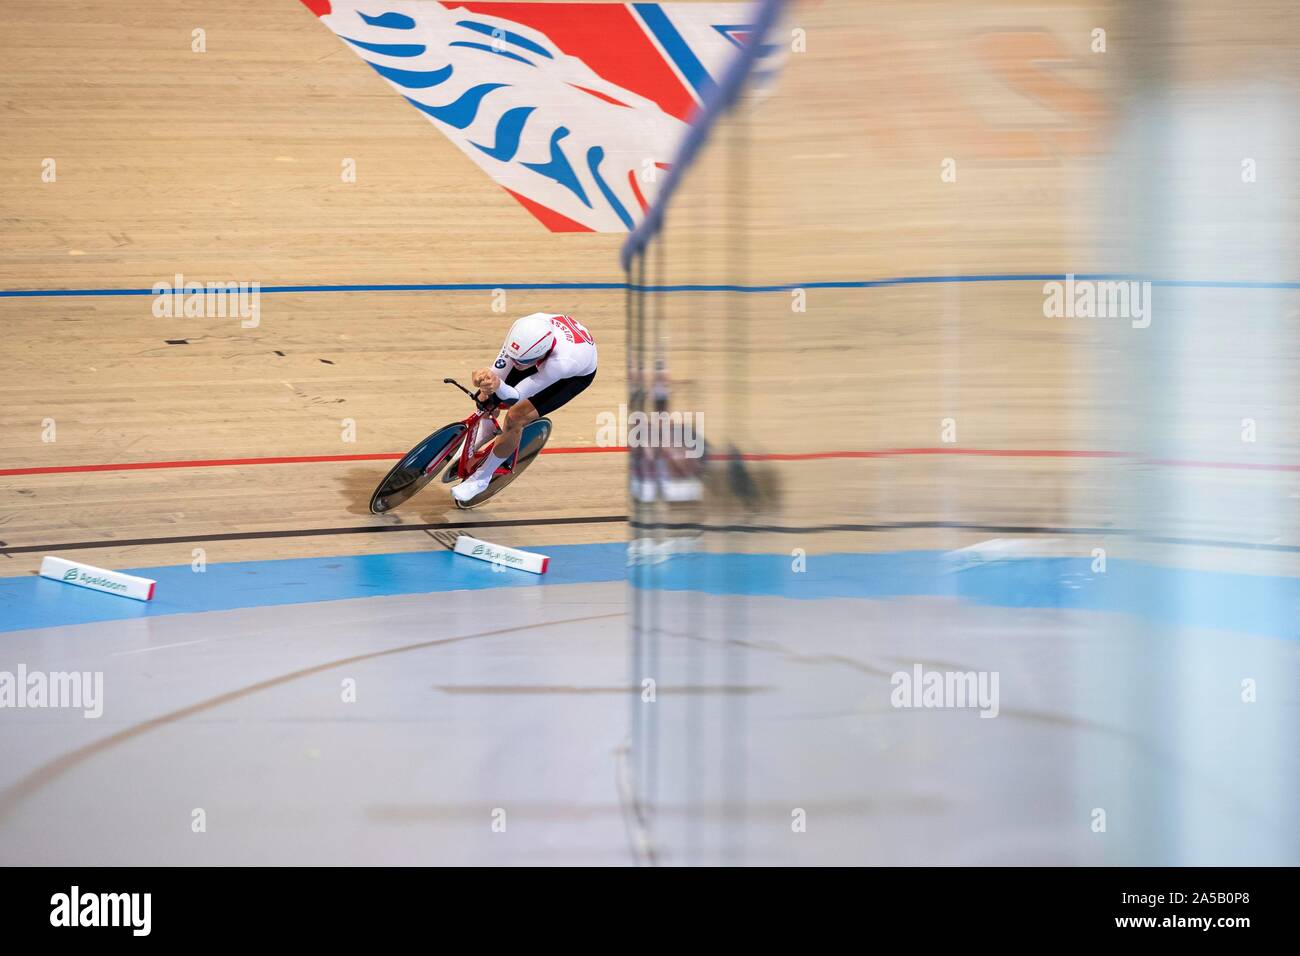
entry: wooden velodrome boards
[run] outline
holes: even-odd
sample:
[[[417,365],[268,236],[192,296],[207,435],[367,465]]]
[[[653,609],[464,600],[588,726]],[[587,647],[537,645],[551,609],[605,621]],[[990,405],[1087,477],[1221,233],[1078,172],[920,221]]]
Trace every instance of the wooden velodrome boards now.
[[[781,522],[787,526],[908,524],[904,530],[853,534],[742,536],[760,550],[955,547],[991,538],[1022,539],[1021,553],[1145,555],[1172,562],[1294,573],[1299,426],[1291,400],[1297,386],[1295,334],[1299,311],[1295,165],[1300,145],[1285,99],[1300,81],[1300,26],[1275,4],[1248,4],[1241,17],[1205,4],[1166,4],[1159,12],[1100,4],[835,3],[793,8],[779,38],[797,46],[779,83],[720,129],[677,197],[662,244],[645,257],[650,281],[798,286],[769,294],[668,296],[660,321],[681,408],[703,408],[710,429],[750,448],[804,456],[786,465]],[[1048,314],[1048,282],[1071,273],[1158,277],[1147,318]],[[836,288],[830,283],[894,279],[873,288]],[[740,252],[726,240],[741,231],[751,238]]]
[[[455,283],[618,282],[618,234],[552,234],[464,157],[298,2],[89,3],[72,12],[36,2],[5,6],[3,86],[16,105],[7,117],[0,198],[0,289],[141,289],[180,273],[194,281],[259,281],[264,285]],[[603,357],[598,381],[558,417],[553,447],[592,447],[597,411],[616,406],[623,396],[622,292],[488,291],[262,294],[259,327],[244,329],[238,319],[155,318],[150,297],[0,298],[0,470],[121,463],[400,453],[435,427],[467,414],[468,404],[440,380],[490,363],[511,318],[537,310],[570,310],[595,332]],[[166,544],[77,551],[79,559],[116,567],[188,563],[196,545],[213,561],[432,547],[423,533],[198,541],[189,537],[458,519],[444,490],[382,520],[366,512],[368,496],[390,461],[3,475],[0,539],[12,547],[117,539],[182,538]],[[547,455],[532,490],[492,505],[494,520],[621,515],[624,473],[617,453]],[[620,539],[621,524],[510,527],[497,535],[513,544]],[[0,561],[1,574],[32,572],[41,554],[20,552]],[[193,29],[206,30],[206,54],[190,52]],[[56,160],[57,182],[41,182],[45,158]],[[356,182],[340,181],[344,159],[355,160]]]
[[[1275,92],[1296,81],[1296,26],[1281,4],[1247,3],[1250,17],[1209,4],[1167,4],[1180,28],[1163,42],[1141,13],[1098,4],[838,3],[795,5],[777,40],[805,37],[740,139],[724,125],[676,201],[664,249],[667,282],[790,284],[881,279],[1111,272],[1264,283],[1264,288],[1165,288],[1150,330],[1123,321],[1045,318],[1043,281],[950,281],[845,289],[808,287],[803,311],[792,311],[792,294],[673,293],[663,312],[676,407],[704,411],[710,439],[773,455],[839,456],[770,461],[787,491],[772,520],[800,524],[910,522],[922,526],[888,534],[825,536],[805,548],[950,547],[1028,529],[1051,550],[1087,553],[1107,530],[1152,530],[1188,540],[1294,545],[1294,329],[1298,292],[1273,286],[1296,277],[1294,230],[1296,141]],[[9,104],[0,168],[0,289],[142,289],[172,277],[304,286],[427,283],[619,282],[618,234],[548,233],[298,3],[84,3],[75,12],[18,0],[5,6],[0,65]],[[256,329],[228,319],[156,318],[150,296],[0,298],[0,539],[8,549],[76,542],[169,541],[81,549],[75,556],[115,568],[188,563],[199,545],[210,561],[428,548],[421,532],[279,536],[283,532],[464,519],[434,494],[392,519],[369,516],[364,501],[388,462],[367,460],[101,471],[50,469],[107,464],[395,454],[465,409],[441,377],[463,376],[493,353],[509,318],[539,309],[571,310],[595,331],[603,359],[596,385],[557,416],[556,448],[594,447],[597,415],[625,401],[623,292],[509,290],[504,304],[485,291],[264,293]],[[519,486],[475,518],[522,521],[497,535],[511,545],[622,539],[619,523],[530,524],[626,514],[622,453],[548,454]],[[1195,546],[1177,552],[1201,563],[1277,569],[1286,552]],[[751,237],[738,257],[724,226],[725,197],[740,198]],[[42,553],[8,551],[0,574],[31,573]],[[733,148],[749,151],[749,172],[738,177]],[[1257,161],[1259,180],[1242,182],[1244,156]],[[343,160],[355,160],[356,182],[340,181]],[[194,29],[205,30],[206,53],[191,51]],[[1257,423],[1256,441],[1243,441],[1243,419]],[[1096,28],[1106,29],[1106,52],[1094,52]]]

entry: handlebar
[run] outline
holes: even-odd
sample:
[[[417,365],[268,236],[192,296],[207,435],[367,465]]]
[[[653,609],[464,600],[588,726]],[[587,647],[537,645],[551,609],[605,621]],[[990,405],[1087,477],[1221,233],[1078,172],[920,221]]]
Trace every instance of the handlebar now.
[[[469,390],[452,378],[444,378],[443,382],[447,384],[453,384],[472,399],[473,399],[479,411],[488,412],[492,412],[501,405],[501,401],[497,396],[493,395],[486,401],[479,399],[476,393]]]

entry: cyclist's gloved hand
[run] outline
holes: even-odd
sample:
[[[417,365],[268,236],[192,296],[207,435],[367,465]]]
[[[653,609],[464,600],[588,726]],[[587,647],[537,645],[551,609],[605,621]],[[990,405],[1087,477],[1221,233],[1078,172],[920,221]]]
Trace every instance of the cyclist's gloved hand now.
[[[488,395],[496,391],[500,383],[500,380],[496,373],[489,369],[480,369],[472,373],[472,382],[480,391],[481,395]]]

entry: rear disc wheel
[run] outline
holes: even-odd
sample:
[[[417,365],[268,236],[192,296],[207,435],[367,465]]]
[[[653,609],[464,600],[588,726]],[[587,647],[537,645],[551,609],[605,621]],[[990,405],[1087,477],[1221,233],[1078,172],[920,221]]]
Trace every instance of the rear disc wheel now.
[[[479,495],[464,504],[456,500],[457,506],[462,509],[474,508],[492,498],[518,477],[537,457],[548,440],[552,429],[552,424],[548,418],[540,418],[525,426],[522,431],[513,468],[507,473],[494,476],[485,490]]]

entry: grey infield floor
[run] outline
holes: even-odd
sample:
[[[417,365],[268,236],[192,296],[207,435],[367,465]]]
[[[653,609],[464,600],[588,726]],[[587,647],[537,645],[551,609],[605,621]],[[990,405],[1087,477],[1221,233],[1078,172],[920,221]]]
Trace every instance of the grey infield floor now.
[[[779,598],[660,594],[633,642],[629,589],[618,583],[372,598],[21,631],[0,636],[0,670],[103,672],[104,713],[96,720],[71,710],[23,709],[4,712],[0,772],[0,862],[7,864],[662,864],[1296,863],[1300,662],[1297,643],[1217,633],[1162,634],[1125,615],[978,607],[948,599],[793,601]],[[891,706],[891,676],[916,667],[999,674],[999,714],[987,720],[971,709],[907,709]],[[1258,702],[1241,702],[1242,677],[1258,680]]]

